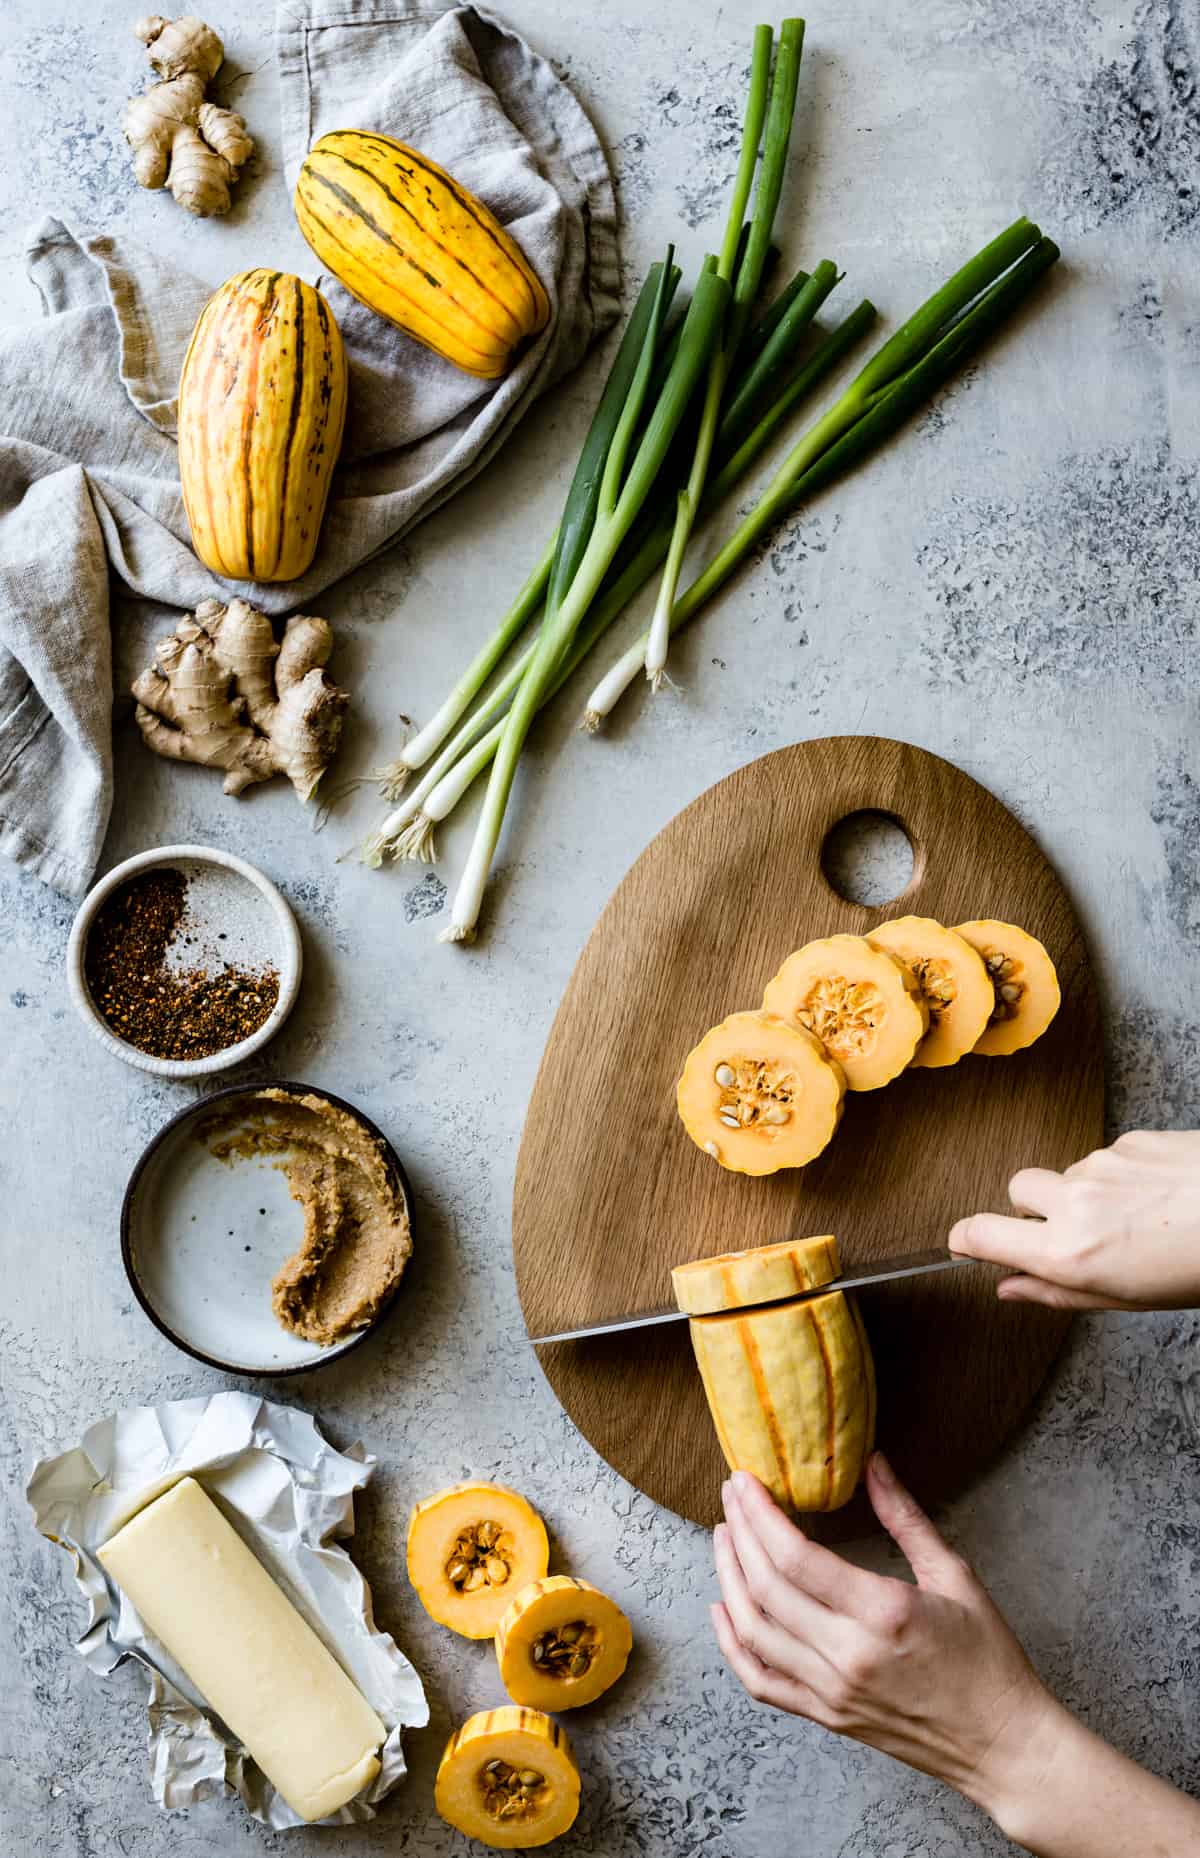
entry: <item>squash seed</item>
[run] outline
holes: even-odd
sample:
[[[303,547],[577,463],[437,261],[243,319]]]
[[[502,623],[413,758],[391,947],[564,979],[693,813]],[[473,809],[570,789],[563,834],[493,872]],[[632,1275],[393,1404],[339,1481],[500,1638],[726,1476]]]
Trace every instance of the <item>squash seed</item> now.
[[[735,1074],[731,1066],[725,1062],[717,1066],[714,1074],[716,1083],[723,1089],[731,1088],[735,1081]]]

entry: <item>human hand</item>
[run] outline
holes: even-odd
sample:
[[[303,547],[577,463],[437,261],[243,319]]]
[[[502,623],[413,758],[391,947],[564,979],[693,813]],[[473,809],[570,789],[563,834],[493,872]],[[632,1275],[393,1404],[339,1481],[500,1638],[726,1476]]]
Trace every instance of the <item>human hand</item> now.
[[[754,1477],[738,1471],[723,1489],[727,1525],[716,1530],[713,1549],[724,1603],[712,1608],[716,1636],[725,1659],[753,1697],[864,1742],[949,1783],[1003,1821],[1010,1817],[1010,1801],[1035,1783],[1053,1739],[1049,1729],[1064,1712],[1044,1688],[1016,1639],[972,1570],[950,1549],[877,1452],[868,1466],[867,1487],[876,1514],[914,1569],[917,1585],[863,1571],[812,1541],[789,1521]]]
[[[1200,1132],[1134,1132],[1093,1153],[1060,1174],[1044,1169],[1025,1169],[1014,1176],[1008,1188],[1013,1205],[1030,1219],[981,1212],[957,1222],[949,1236],[950,1250],[1010,1267],[1015,1271],[998,1284],[999,1297],[1073,1309],[1159,1309],[1200,1307]]]

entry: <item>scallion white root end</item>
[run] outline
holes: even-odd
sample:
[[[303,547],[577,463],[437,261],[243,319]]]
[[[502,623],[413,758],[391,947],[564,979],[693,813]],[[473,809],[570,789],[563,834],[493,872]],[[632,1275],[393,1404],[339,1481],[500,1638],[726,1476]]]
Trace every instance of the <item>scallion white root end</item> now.
[[[369,778],[378,788],[382,798],[391,804],[395,804],[400,798],[413,771],[402,759],[398,759],[374,771]]]
[[[440,932],[438,939],[441,943],[466,945],[474,942],[476,935],[476,928],[472,925],[458,924],[452,923]]]
[[[412,861],[434,864],[438,861],[434,835],[435,821],[422,811],[417,813],[405,828],[393,839],[390,856],[397,861]]]

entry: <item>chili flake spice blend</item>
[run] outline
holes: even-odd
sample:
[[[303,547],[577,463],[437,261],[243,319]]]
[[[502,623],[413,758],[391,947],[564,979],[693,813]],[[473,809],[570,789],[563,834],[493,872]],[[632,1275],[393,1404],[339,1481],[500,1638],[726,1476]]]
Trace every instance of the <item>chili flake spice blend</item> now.
[[[190,964],[181,958],[194,939],[186,930],[188,879],[181,870],[163,866],[139,873],[120,885],[102,903],[88,933],[84,959],[84,975],[95,1009],[115,1036],[153,1056],[174,1061],[208,1058],[247,1039],[263,1025],[279,1001],[279,971],[269,964],[251,970],[224,961]]]

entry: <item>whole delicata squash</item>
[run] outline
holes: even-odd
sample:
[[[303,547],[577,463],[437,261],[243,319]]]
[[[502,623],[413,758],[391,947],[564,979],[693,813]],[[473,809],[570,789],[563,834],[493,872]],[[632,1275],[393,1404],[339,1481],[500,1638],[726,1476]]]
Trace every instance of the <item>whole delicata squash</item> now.
[[[294,580],[306,572],[314,557],[343,434],[349,376],[341,337],[330,307],[318,291],[296,276],[262,268],[232,277],[208,300],[195,326],[183,364],[178,397],[178,454],[182,493],[194,549],[205,566],[220,576],[269,582]]]
[[[908,1066],[928,1028],[929,1014],[915,976],[898,957],[858,936],[841,934],[808,943],[791,954],[764,991],[763,1010],[813,1034],[843,1070],[847,1088],[856,1092],[884,1087]]]
[[[547,1573],[549,1556],[548,1539],[542,1519],[522,1495],[486,1481],[453,1486],[415,1505],[410,1522],[407,1547],[408,1576],[430,1617],[469,1639],[492,1637],[501,1618],[515,1593]]]
[[[495,1645],[501,1681],[516,1703],[535,1708],[558,1711],[592,1703],[624,1673],[632,1647],[632,1631],[626,1615],[607,1595],[587,1582],[561,1574],[533,1582],[514,1598],[497,1627]]]
[[[860,1480],[874,1440],[876,1400],[873,1358],[854,1298],[833,1290],[804,1300],[692,1318],[689,1325],[693,1347],[720,1445],[729,1467],[754,1473],[781,1505],[798,1512],[834,1510],[846,1504]]]
[[[326,133],[312,148],[301,168],[293,200],[300,230],[324,266],[362,302],[467,373],[489,380],[506,374],[518,348],[539,333],[550,319],[548,294],[522,249],[482,202],[433,161],[407,145],[378,133],[348,129]]]
[[[435,1804],[439,1815],[451,1826],[491,1848],[524,1849],[545,1845],[568,1830],[578,1814],[581,1778],[567,1736],[560,1726],[541,1711],[511,1705],[475,1714],[449,1738],[435,1780]]]
[[[809,1162],[826,1147],[839,1122],[845,1085],[841,1071],[810,1032],[766,1013],[749,1011],[734,1014],[709,1031],[687,1057],[677,1087],[677,1110],[690,1138],[725,1169],[760,1176]]]
[[[675,1267],[672,1271],[672,1282],[678,1309],[693,1316],[788,1299],[818,1288],[840,1275],[836,1238],[830,1235],[780,1242],[768,1246],[727,1253]]]
[[[989,1023],[972,1050],[982,1055],[1008,1055],[1032,1045],[1049,1026],[1060,1006],[1061,994],[1054,964],[1043,945],[1021,928],[997,920],[983,919],[956,925],[956,932],[980,954],[993,987],[993,1005]]]
[[[929,1016],[929,1029],[910,1062],[914,1068],[938,1068],[952,1065],[975,1048],[991,1017],[995,1003],[995,991],[981,956],[960,934],[929,918],[906,916],[883,924],[867,938],[871,944],[901,959],[917,979]]]

